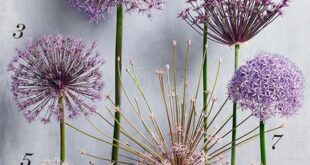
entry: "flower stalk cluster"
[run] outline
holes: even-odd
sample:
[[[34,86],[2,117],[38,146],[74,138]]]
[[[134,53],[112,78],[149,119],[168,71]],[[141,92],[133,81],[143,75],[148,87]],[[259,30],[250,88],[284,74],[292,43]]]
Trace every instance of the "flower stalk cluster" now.
[[[116,118],[114,117],[113,112],[118,112],[123,119],[123,123],[118,123],[120,127],[120,132],[128,139],[130,144],[121,140],[117,140],[103,131],[88,118],[86,118],[90,124],[103,138],[90,134],[67,123],[68,126],[85,135],[97,140],[113,146],[116,145],[105,139],[106,138],[119,142],[119,149],[123,150],[132,155],[128,163],[133,161],[137,164],[145,165],[148,164],[180,165],[178,164],[195,165],[201,165],[208,164],[215,165],[219,164],[221,165],[230,163],[224,158],[223,154],[230,150],[231,141],[225,144],[222,141],[233,131],[231,130],[225,132],[223,128],[232,120],[232,114],[225,114],[225,108],[228,98],[216,109],[217,100],[214,96],[215,88],[219,75],[221,60],[219,60],[218,70],[212,88],[208,93],[207,111],[204,111],[197,105],[198,95],[202,74],[202,66],[201,68],[198,81],[193,96],[189,97],[187,91],[189,86],[187,76],[187,64],[189,53],[190,41],[188,45],[185,58],[186,63],[184,69],[184,80],[181,89],[177,88],[176,75],[176,41],[173,44],[173,69],[171,70],[169,65],[166,65],[165,69],[157,69],[156,74],[159,81],[159,85],[164,107],[163,111],[167,122],[164,127],[159,123],[158,118],[142,87],[133,62],[131,62],[131,68],[126,71],[136,87],[142,98],[142,102],[136,97],[132,98],[125,88],[121,79],[122,88],[125,96],[129,102],[132,111],[130,113],[135,114],[135,119],[129,118],[124,111],[113,102],[109,95],[105,99],[111,103],[106,108],[111,117],[117,122]],[[236,145],[242,144],[258,136],[258,134],[252,134],[259,128],[256,127],[236,139]],[[97,112],[98,116],[105,121],[108,125],[113,126],[108,117]],[[98,157],[83,151],[83,155],[108,161],[109,159]],[[239,122],[237,127],[245,123],[252,116],[250,116]],[[281,126],[267,131],[268,132],[281,128]],[[142,104],[146,104],[146,110],[142,109]],[[206,130],[204,123],[207,119],[208,123]],[[221,123],[219,127],[215,127],[215,123]],[[173,72],[172,79],[169,78],[171,72]],[[207,146],[209,152],[204,152]],[[128,159],[128,156],[120,156]],[[113,163],[122,163],[118,161]],[[225,119],[223,120],[223,114]]]
[[[190,6],[179,14],[179,17],[186,21],[192,28],[204,37],[204,44],[206,41],[206,37],[211,40],[218,43],[230,46],[235,46],[235,72],[238,66],[238,60],[240,45],[250,40],[279,16],[283,14],[283,9],[288,6],[289,0],[283,0],[279,1],[271,0],[186,0],[186,3]],[[232,141],[235,141],[237,130],[235,129],[238,116],[237,115],[237,107],[235,102],[233,108],[233,120],[232,129],[234,130],[232,136]],[[236,158],[235,143],[232,144],[231,159],[231,164],[235,165],[235,156]],[[207,72],[206,66],[204,72]],[[203,74],[207,76],[207,73]]]

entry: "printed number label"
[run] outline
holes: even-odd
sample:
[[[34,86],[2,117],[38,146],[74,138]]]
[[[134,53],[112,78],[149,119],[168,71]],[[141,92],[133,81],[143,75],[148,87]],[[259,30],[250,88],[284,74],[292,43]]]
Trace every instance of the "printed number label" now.
[[[15,27],[17,28],[17,32],[15,33],[13,33],[13,37],[16,39],[18,39],[22,37],[23,36],[23,32],[26,28],[27,27],[23,24],[19,24]]]
[[[24,155],[23,162],[20,163],[20,165],[27,165],[31,165],[31,160],[28,158],[26,157],[29,157],[35,154],[33,153],[27,153]],[[24,163],[25,163],[26,164],[24,164]]]
[[[284,135],[274,135],[272,139],[273,141],[274,138],[278,138],[278,139],[272,147],[273,150],[277,148],[275,146]]]

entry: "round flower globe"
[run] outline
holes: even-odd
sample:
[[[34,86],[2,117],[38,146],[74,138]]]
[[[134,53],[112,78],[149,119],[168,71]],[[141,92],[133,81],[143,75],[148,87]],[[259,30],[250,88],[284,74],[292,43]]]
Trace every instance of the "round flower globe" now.
[[[75,38],[58,35],[46,35],[35,41],[29,41],[25,49],[21,50],[17,50],[17,54],[12,60],[8,66],[8,70],[13,72],[12,79],[12,93],[19,109],[24,115],[28,122],[31,122],[38,118],[44,123],[49,123],[53,118],[59,121],[65,116],[60,107],[60,98],[63,98],[63,102],[68,118],[72,119],[82,114],[87,115],[96,111],[96,109],[94,101],[100,99],[104,84],[100,67],[104,62],[99,53],[94,52],[96,47],[94,42],[91,47],[87,48],[83,40]]]
[[[124,5],[125,8],[127,12],[135,12],[145,14],[150,17],[152,16],[154,10],[162,10],[163,5],[166,3],[166,0],[66,0],[71,6],[80,11],[86,13],[91,23],[92,22],[98,22],[102,19],[104,19],[106,14],[110,13],[113,10],[119,5]]]
[[[273,116],[278,115],[288,117],[296,113],[301,106],[303,100],[304,78],[302,73],[295,64],[288,59],[280,55],[266,52],[262,52],[257,55],[253,59],[249,60],[237,70],[228,85],[228,94],[230,99],[237,102],[242,109],[247,109],[251,110],[254,116],[258,117],[262,122]]]

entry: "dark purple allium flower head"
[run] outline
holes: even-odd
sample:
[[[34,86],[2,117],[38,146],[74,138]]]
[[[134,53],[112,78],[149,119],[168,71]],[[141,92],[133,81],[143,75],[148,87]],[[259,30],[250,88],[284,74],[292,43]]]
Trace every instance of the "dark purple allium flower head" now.
[[[102,75],[98,68],[105,62],[99,58],[100,54],[93,52],[95,48],[95,43],[88,49],[82,40],[68,37],[48,35],[41,38],[35,41],[29,41],[24,50],[17,50],[17,54],[12,60],[8,66],[8,70],[14,72],[12,79],[12,92],[19,108],[29,122],[33,121],[38,116],[42,122],[46,123],[50,122],[51,118],[55,118],[59,120],[63,117],[59,105],[59,98],[63,95],[66,112],[69,118],[74,118],[81,114],[87,115],[97,111],[93,101],[100,99],[101,94],[100,90],[104,87],[104,83],[101,79]]]
[[[194,29],[198,32],[203,35],[204,31],[204,23],[208,26],[208,32],[209,39],[222,44],[229,45],[233,45],[242,43],[246,42],[252,38],[256,35],[269,24],[279,16],[283,14],[283,8],[288,6],[289,0],[281,0],[281,2],[274,2],[274,0],[187,0],[187,2],[190,6],[179,14],[179,17],[183,19]]]
[[[166,0],[67,0],[73,7],[81,11],[86,13],[91,22],[97,22],[100,20],[105,18],[105,15],[109,13],[120,4],[124,5],[127,11],[130,12],[137,12],[145,14],[151,17],[153,13],[153,10],[161,10],[164,3],[166,3]]]
[[[279,115],[288,117],[296,113],[299,108],[301,107],[303,98],[304,80],[302,72],[298,69],[296,65],[288,59],[278,55],[265,52],[259,54],[253,59],[248,61],[237,70],[228,86],[228,92],[230,99],[238,102],[242,109],[250,109],[254,115],[262,120],[265,120],[274,115]]]

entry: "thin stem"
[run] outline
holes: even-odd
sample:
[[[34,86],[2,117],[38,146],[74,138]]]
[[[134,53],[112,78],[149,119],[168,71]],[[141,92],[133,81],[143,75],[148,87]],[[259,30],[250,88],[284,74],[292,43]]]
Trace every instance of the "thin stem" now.
[[[115,65],[115,103],[117,107],[121,107],[121,85],[120,81],[121,77],[122,54],[122,43],[123,23],[123,9],[122,5],[118,5],[117,10],[116,32],[116,36]],[[116,119],[114,123],[114,133],[113,138],[116,140],[113,140],[112,153],[112,164],[114,161],[114,165],[118,165],[118,156],[119,144],[118,140],[120,139],[120,124],[119,126],[120,118],[120,112],[116,111],[115,113],[115,117]]]
[[[204,58],[203,69],[203,109],[205,114],[207,114],[207,100],[208,96],[207,91],[208,86],[207,81],[207,75],[208,77],[207,70],[207,54],[208,50],[207,48],[207,44],[208,38],[207,40],[208,35],[208,31],[207,33],[208,27],[206,23],[204,26],[203,44],[203,54]],[[204,121],[204,131],[206,132],[207,130],[208,125],[207,123],[207,119],[205,116]],[[207,133],[205,133],[204,136],[204,142],[206,142],[208,138],[206,137],[208,136]],[[208,148],[206,145],[204,149],[205,151],[206,154],[208,152]]]
[[[241,139],[248,136],[249,135],[257,130],[259,127],[257,127],[253,129],[243,135],[238,138],[237,138],[235,142],[236,142]],[[213,155],[213,154],[218,152],[219,151],[220,151],[228,146],[234,142],[229,142],[229,143],[221,147],[215,151],[209,154],[212,155]]]
[[[163,132],[160,127],[157,120],[154,112],[150,104],[150,103],[145,95],[145,94],[142,88],[141,84],[135,71],[135,69],[133,65],[132,64],[133,74],[129,71],[127,69],[127,72],[130,76],[131,78],[134,82],[138,90],[142,96],[144,101],[146,104],[148,108],[150,113],[151,113],[150,116],[151,121],[155,130],[161,139],[163,143],[163,147],[167,150],[167,148],[168,148],[166,143],[165,136],[164,137]]]
[[[238,146],[247,142],[251,140],[252,140],[260,135],[261,134],[256,134],[246,139],[241,141],[242,142],[237,143],[236,146]],[[218,153],[215,154],[217,155],[214,155],[210,154],[210,159],[208,160],[211,160],[224,153],[231,149],[231,148],[232,147],[228,148]],[[283,128],[283,125],[280,126],[272,129],[270,129],[264,132],[267,133],[272,132],[279,129]]]
[[[260,121],[260,142],[261,158],[261,163],[262,165],[266,165],[266,152],[265,137],[265,126],[263,121]]]
[[[232,139],[231,156],[231,165],[236,165],[236,142],[237,128],[236,130],[237,124],[237,104],[235,101],[233,104],[233,113],[232,130]],[[239,54],[240,46],[241,45],[237,44],[235,46],[235,62],[234,67],[235,71],[237,70],[238,66],[238,58]]]
[[[82,134],[96,140],[110,145],[115,146],[113,143],[103,139],[97,137],[85,132],[86,131],[83,131],[75,127],[74,126],[67,123],[64,123],[68,126]],[[134,148],[127,145],[122,145],[117,147],[125,151],[135,155],[136,156],[141,157],[142,154],[143,156],[143,153],[139,151]],[[151,161],[152,162],[156,162],[156,161],[149,157],[144,157],[147,159]]]
[[[179,122],[179,115],[178,100],[177,86],[176,77],[176,64],[177,66],[176,59],[177,54],[176,47],[176,41],[173,41],[173,78],[174,94],[175,107],[176,117],[176,126],[178,127],[180,123]],[[179,141],[179,138],[176,140]]]
[[[64,102],[64,97],[62,94],[59,99],[59,103],[61,114],[62,112],[62,117],[60,123],[60,158],[61,164],[65,162],[66,156],[65,149],[66,151],[65,137],[66,139],[65,134],[65,119]]]
[[[123,85],[122,79],[120,79],[121,87],[127,99],[132,107],[132,108],[138,116],[143,124],[144,127],[152,138],[156,143],[156,144],[160,144],[159,143],[155,136],[153,136],[155,135],[150,132],[152,132],[150,128],[143,118],[142,118],[140,109],[138,105],[138,103],[136,99],[134,99],[136,103],[137,107],[136,105],[135,107],[129,96],[126,90]],[[113,103],[111,104],[116,105],[111,101],[113,100],[108,99]]]
[[[174,144],[173,131],[171,120],[169,112],[168,105],[166,100],[166,96],[164,83],[163,80],[163,76],[158,76],[159,78],[161,91],[162,93],[164,103],[166,111],[166,113],[168,121],[169,128],[170,134],[170,136],[172,144]]]
[[[127,131],[126,130],[124,127],[125,126],[120,123],[117,124],[119,124],[121,129],[123,130],[122,133],[131,140],[133,141],[146,151],[151,154],[153,154],[151,149],[134,135],[131,133]],[[128,120],[122,113],[123,112],[120,112],[121,116],[125,119],[125,121],[129,122],[131,126],[143,136],[145,136],[140,132],[142,131],[138,131],[137,127],[133,125],[133,123]],[[108,109],[108,111],[112,118],[117,121],[113,115],[110,109]],[[155,155],[153,156],[156,157],[160,158],[160,155]],[[154,151],[155,153],[156,154],[156,151]],[[118,142],[120,142],[119,139]]]
[[[191,42],[192,41],[188,41],[188,45],[187,46],[185,58],[184,71],[184,75],[183,90],[183,94],[182,109],[181,107],[182,111],[182,117],[181,121],[183,129],[185,129],[185,124],[186,116],[185,118],[186,110],[186,94],[187,82],[187,78],[188,62],[189,50]],[[182,140],[185,140],[184,134],[181,135],[183,136],[180,136],[184,139]]]

